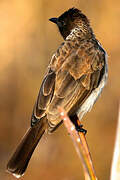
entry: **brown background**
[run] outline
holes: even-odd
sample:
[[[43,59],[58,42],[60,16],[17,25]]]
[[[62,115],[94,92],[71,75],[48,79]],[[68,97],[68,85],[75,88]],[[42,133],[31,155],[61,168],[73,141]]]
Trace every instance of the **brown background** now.
[[[120,87],[120,27],[119,23],[120,17],[120,4],[119,0],[114,1],[112,0],[67,0],[63,1],[59,0],[55,1],[56,0],[1,0],[0,3],[0,129],[0,180],[13,180],[16,178],[5,172],[5,167],[8,160],[30,123],[30,119],[33,106],[38,93],[41,81],[48,63],[52,55],[63,40],[59,34],[56,26],[48,21],[49,18],[59,15],[69,8],[74,6],[80,9],[88,16],[91,21],[92,26],[97,37],[104,47],[108,54],[109,72],[109,79],[107,84],[101,97],[94,107],[92,111],[85,116],[83,122],[84,126],[88,131],[87,138],[90,148],[95,168],[99,179],[104,180],[109,179],[115,134],[117,119],[118,104]],[[70,138],[65,128],[62,125],[55,133],[50,136],[44,135],[32,158],[26,173],[21,179],[26,180],[52,180],[76,180],[83,179],[83,172],[80,161],[77,156]]]

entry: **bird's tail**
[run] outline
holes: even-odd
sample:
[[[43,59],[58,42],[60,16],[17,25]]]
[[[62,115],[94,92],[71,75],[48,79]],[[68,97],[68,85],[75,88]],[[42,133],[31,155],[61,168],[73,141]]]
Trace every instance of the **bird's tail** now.
[[[24,173],[28,165],[30,159],[34,150],[43,134],[44,134],[46,127],[47,121],[46,117],[44,117],[39,121],[32,127],[30,127],[22,139],[16,150],[9,161],[7,165],[7,171],[11,173],[18,178],[22,176]]]

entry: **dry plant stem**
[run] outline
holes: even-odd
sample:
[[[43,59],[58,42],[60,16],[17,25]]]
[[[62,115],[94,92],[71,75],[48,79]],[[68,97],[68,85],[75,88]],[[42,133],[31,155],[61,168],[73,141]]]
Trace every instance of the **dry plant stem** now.
[[[118,120],[117,129],[115,143],[114,152],[112,164],[111,174],[111,178],[109,179],[114,180],[120,180],[120,103],[119,105],[119,109]]]
[[[73,124],[64,110],[60,106],[59,108],[60,114],[62,119],[63,119],[65,127],[67,128],[67,130],[71,137],[75,146],[75,148],[82,162],[83,168],[84,170],[85,180],[97,180],[97,178],[95,174],[95,172],[91,158],[89,150],[86,139],[84,133],[80,132],[77,132],[74,125]],[[80,121],[79,124],[80,126]]]

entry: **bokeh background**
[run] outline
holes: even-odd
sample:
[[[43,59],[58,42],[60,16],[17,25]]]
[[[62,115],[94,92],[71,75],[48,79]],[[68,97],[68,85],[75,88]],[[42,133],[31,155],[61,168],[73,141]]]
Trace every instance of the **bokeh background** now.
[[[0,180],[14,180],[15,178],[11,175],[5,172],[5,168],[8,160],[15,149],[21,138],[30,124],[30,119],[33,106],[36,99],[43,76],[48,63],[52,55],[63,40],[60,35],[56,26],[47,20],[52,17],[58,16],[70,7],[77,7],[83,11],[88,16],[91,21],[91,24],[97,37],[104,47],[108,54],[109,72],[109,79],[107,85],[104,90],[101,97],[94,107],[91,112],[86,115],[83,122],[84,126],[88,131],[87,138],[92,156],[97,175],[101,180],[105,180],[109,179],[112,158],[114,143],[117,121],[118,104],[120,91],[120,22],[120,1],[106,0],[67,0],[63,1],[59,0],[18,0],[1,0],[0,3]],[[21,179],[24,180],[30,180],[34,179],[39,180],[76,180],[83,179],[83,172],[82,167],[71,140],[64,126],[61,126],[52,136],[45,135],[42,139],[34,153],[26,173]]]

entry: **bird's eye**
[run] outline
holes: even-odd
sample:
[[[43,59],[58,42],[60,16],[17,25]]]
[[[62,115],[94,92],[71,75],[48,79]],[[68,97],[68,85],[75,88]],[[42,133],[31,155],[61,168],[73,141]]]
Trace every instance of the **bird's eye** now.
[[[66,24],[66,22],[62,20],[58,20],[57,23],[58,26],[60,27],[64,27]]]
[[[64,26],[66,25],[66,22],[64,21],[61,22],[63,27]]]

